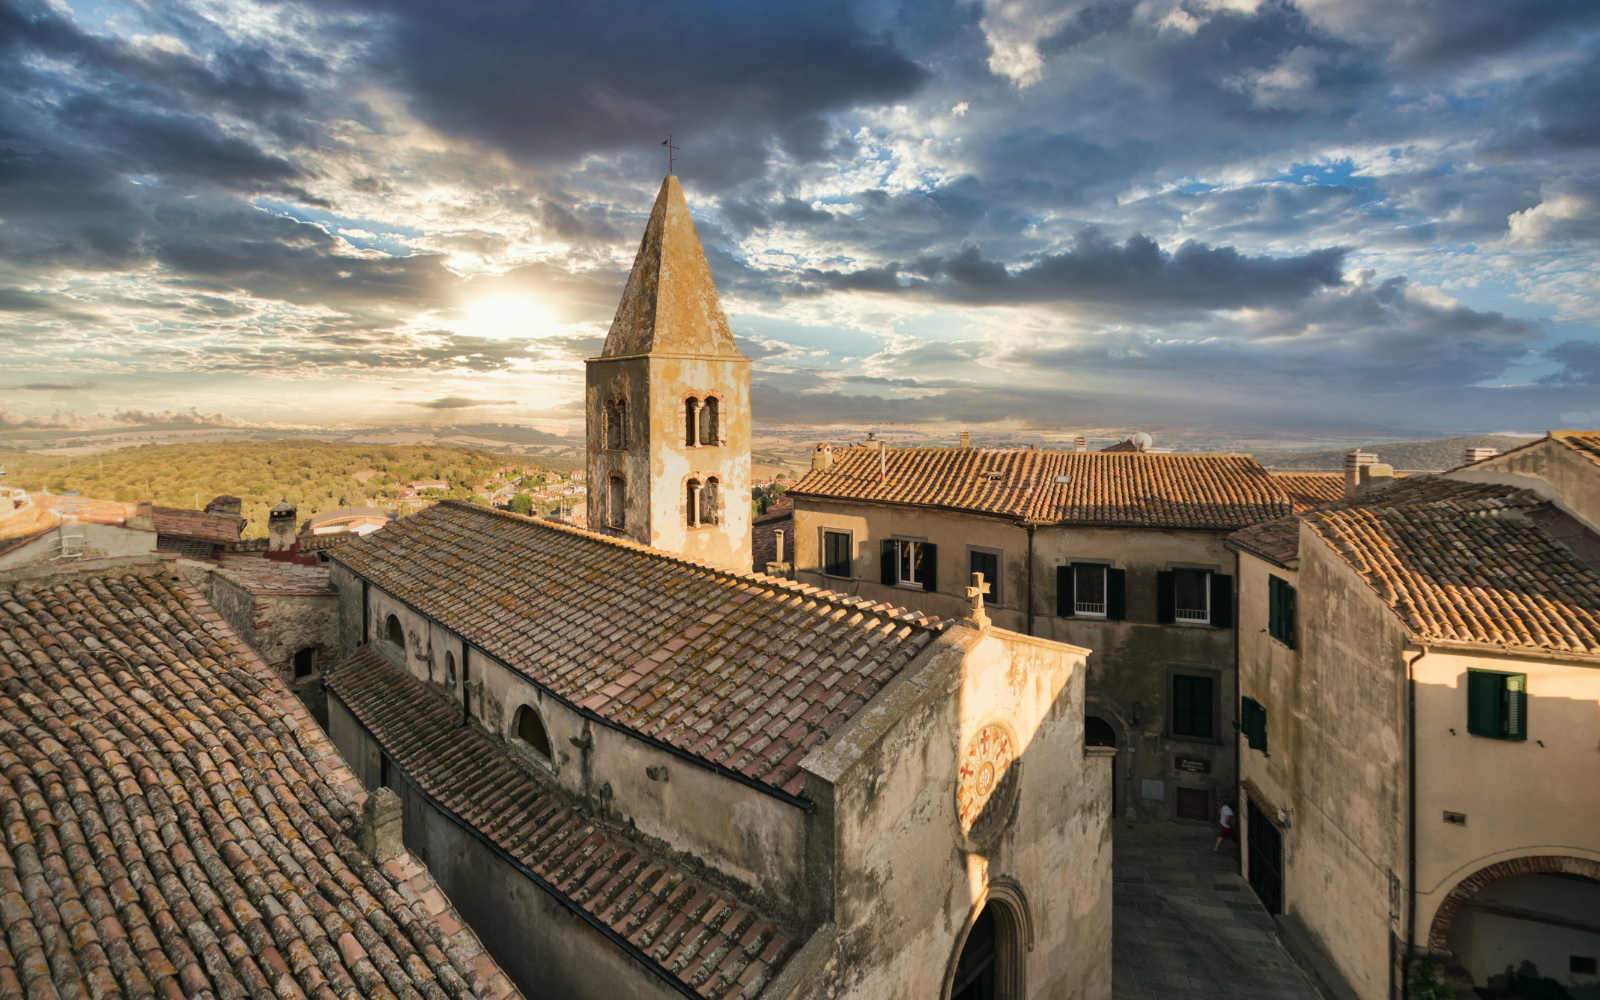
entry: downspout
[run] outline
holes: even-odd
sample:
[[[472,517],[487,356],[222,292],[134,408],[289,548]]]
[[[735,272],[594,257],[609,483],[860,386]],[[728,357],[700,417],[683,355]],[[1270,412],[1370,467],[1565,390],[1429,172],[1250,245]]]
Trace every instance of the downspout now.
[[[1408,786],[1407,863],[1407,916],[1406,949],[1402,959],[1402,975],[1401,994],[1403,998],[1410,998],[1411,970],[1415,949],[1416,917],[1417,842],[1416,831],[1417,816],[1416,731],[1416,689],[1415,666],[1429,651],[1424,647],[1407,665]]]
[[[1034,631],[1035,599],[1034,588],[1034,541],[1035,525],[1031,523],[1025,524],[1028,537],[1027,558],[1027,573],[1026,590],[1027,594],[1026,625],[1026,634],[1033,637]]]
[[[1240,822],[1239,813],[1243,811],[1244,797],[1241,793],[1242,781],[1242,763],[1240,711],[1242,707],[1242,639],[1243,631],[1242,613],[1242,560],[1236,551],[1234,582],[1236,592],[1234,597],[1235,669],[1235,709],[1233,751],[1235,770],[1235,786],[1233,798],[1235,805],[1234,819],[1236,835]],[[1245,850],[1241,840],[1237,871],[1241,878],[1244,874]]]

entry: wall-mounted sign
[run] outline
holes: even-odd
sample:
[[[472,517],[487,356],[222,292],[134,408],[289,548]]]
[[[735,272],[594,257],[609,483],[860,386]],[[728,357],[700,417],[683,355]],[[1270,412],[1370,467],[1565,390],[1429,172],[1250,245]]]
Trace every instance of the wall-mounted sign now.
[[[1211,762],[1207,759],[1179,756],[1175,760],[1175,768],[1180,771],[1196,773],[1211,773]]]

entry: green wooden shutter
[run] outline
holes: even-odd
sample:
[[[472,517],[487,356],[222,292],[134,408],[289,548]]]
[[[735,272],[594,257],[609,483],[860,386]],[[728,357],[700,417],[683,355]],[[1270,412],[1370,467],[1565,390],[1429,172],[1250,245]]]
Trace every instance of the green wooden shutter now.
[[[934,544],[920,543],[917,547],[920,569],[920,579],[924,590],[931,592],[937,592],[937,548]]]
[[[880,559],[881,581],[884,585],[893,586],[896,582],[896,544],[894,540],[889,539],[881,541],[881,554]]]
[[[1075,583],[1074,570],[1071,565],[1058,565],[1057,570],[1056,614],[1061,617],[1075,616]]]
[[[1268,585],[1269,598],[1268,631],[1271,637],[1282,639],[1281,622],[1281,588],[1283,581],[1275,576],[1269,576]]]
[[[1296,588],[1284,582],[1282,586],[1283,595],[1282,600],[1282,619],[1283,636],[1282,641],[1291,649],[1296,648],[1297,622],[1297,593]]]
[[[1172,623],[1176,622],[1175,611],[1175,575],[1172,571],[1157,572],[1156,598],[1157,598],[1156,617],[1157,623]]]
[[[1485,671],[1469,670],[1467,675],[1468,697],[1468,733],[1499,739],[1501,733],[1500,711],[1504,687],[1502,675]]]
[[[1242,719],[1241,729],[1246,737],[1248,746],[1263,753],[1267,752],[1266,709],[1253,698],[1243,696],[1241,713]]]
[[[1107,567],[1106,572],[1107,618],[1111,620],[1126,620],[1126,571]]]
[[[1210,603],[1210,624],[1216,627],[1225,628],[1233,628],[1233,577],[1212,573],[1210,577],[1211,598]]]
[[[1502,728],[1503,738],[1510,740],[1527,740],[1526,701],[1526,675],[1504,675],[1503,680],[1504,699],[1503,703]]]

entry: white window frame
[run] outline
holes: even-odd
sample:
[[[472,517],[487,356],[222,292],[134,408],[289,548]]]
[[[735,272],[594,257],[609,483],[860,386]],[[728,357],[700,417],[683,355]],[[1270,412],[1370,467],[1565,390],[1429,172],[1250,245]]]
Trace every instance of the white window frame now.
[[[855,558],[856,548],[853,530],[847,529],[820,527],[819,532],[819,571],[821,575],[833,579],[855,579]],[[842,576],[828,572],[828,561],[827,538],[829,534],[834,534],[846,536],[851,556],[849,560],[849,573]]]
[[[1107,571],[1110,567],[1105,564],[1092,564],[1080,562],[1075,562],[1070,565],[1073,573],[1073,587],[1074,617],[1104,619],[1108,617],[1109,580]],[[1100,570],[1101,578],[1102,601],[1098,606],[1100,611],[1085,610],[1094,607],[1079,600],[1078,595],[1081,591],[1077,577],[1077,571],[1082,568],[1091,568]]]
[[[916,547],[926,543],[925,539],[896,538],[893,539],[896,547],[895,554],[895,586],[910,589],[923,590],[927,589],[922,582],[914,579],[907,579],[902,576],[902,571],[908,561],[906,546],[910,546],[909,553],[909,563],[914,574],[916,565]]]
[[[1171,570],[1174,574],[1174,600],[1173,613],[1175,623],[1189,625],[1211,625],[1211,579],[1214,573],[1208,569],[1178,567]],[[1203,574],[1202,592],[1205,606],[1199,618],[1187,617],[1183,614],[1184,609],[1180,608],[1177,597],[1176,574],[1186,572],[1199,573]]]

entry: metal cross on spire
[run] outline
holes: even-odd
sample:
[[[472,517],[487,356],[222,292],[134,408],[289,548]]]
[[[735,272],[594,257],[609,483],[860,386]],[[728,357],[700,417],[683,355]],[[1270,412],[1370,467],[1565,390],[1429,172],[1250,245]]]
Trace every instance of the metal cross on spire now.
[[[672,144],[672,136],[670,133],[668,139],[663,141],[662,145],[668,147],[669,153],[669,174],[673,173],[674,160],[672,153],[680,148]]]

